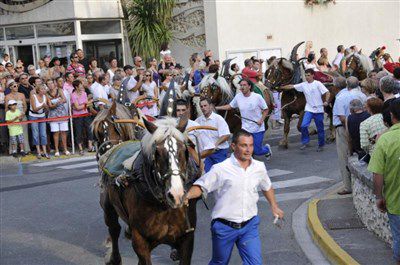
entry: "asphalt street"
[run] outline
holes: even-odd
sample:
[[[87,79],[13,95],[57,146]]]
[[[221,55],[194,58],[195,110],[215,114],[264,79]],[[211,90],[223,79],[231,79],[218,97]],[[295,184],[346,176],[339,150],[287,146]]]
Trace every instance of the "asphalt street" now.
[[[108,234],[103,219],[103,214],[98,202],[99,196],[98,177],[94,157],[85,157],[76,159],[35,162],[24,164],[10,165],[6,163],[1,164],[0,193],[1,220],[0,235],[0,264],[58,265],[65,264],[104,264],[104,257],[108,251],[103,242]],[[271,141],[273,145],[273,157],[266,165],[275,188],[280,207],[285,211],[286,216],[283,228],[279,229],[274,226],[268,203],[262,198],[259,202],[259,213],[261,220],[260,229],[264,264],[310,264],[295,239],[292,229],[292,213],[307,199],[340,181],[335,145],[327,145],[323,152],[317,153],[315,135],[311,143],[311,147],[303,151],[299,150],[299,136],[294,135],[288,150],[279,149],[276,141]],[[191,264],[202,265],[207,264],[211,255],[210,213],[202,203],[198,203],[198,224],[195,236],[195,248]],[[130,243],[121,234],[120,245],[123,264],[136,264],[137,260]],[[153,264],[176,264],[169,259],[169,246],[160,246],[152,252]],[[241,264],[240,258],[235,248],[229,264]],[[209,195],[208,203],[212,208],[213,200]]]

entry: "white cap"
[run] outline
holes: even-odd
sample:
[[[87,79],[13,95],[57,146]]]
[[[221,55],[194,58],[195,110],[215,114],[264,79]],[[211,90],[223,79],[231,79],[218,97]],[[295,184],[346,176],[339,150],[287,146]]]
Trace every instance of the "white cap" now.
[[[18,104],[17,103],[16,101],[11,99],[11,100],[8,101],[8,105]]]
[[[7,87],[8,87],[13,83],[15,83],[15,80],[13,79],[8,79],[7,83]]]

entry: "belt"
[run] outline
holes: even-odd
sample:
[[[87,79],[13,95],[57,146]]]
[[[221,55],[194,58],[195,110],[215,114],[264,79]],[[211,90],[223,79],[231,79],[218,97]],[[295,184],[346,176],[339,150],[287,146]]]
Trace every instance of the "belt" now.
[[[343,125],[341,124],[339,125],[335,125],[335,128],[343,127]]]
[[[213,222],[217,221],[229,226],[235,229],[240,229],[246,226],[254,217],[250,219],[241,223],[237,223],[226,220],[221,218],[217,218],[213,220]]]

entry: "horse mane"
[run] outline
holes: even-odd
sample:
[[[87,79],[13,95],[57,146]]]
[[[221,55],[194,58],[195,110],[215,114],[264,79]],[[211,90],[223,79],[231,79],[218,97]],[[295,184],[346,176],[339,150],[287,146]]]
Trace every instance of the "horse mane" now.
[[[267,70],[272,66],[274,65],[276,68],[280,60],[282,60],[282,66],[285,68],[291,70],[289,71],[294,71],[294,69],[293,65],[288,59],[284,58],[276,58],[278,59],[274,59],[271,63],[270,65],[269,63]]]
[[[179,119],[170,117],[164,117],[166,118],[156,120],[154,123],[157,127],[154,133],[152,134],[147,131],[146,132],[141,141],[143,153],[148,157],[152,156],[153,150],[153,144],[165,140],[168,136],[172,136],[177,139],[183,142],[185,141],[185,135],[176,128]]]
[[[102,121],[106,120],[109,115],[110,117],[110,109],[105,108],[99,112],[98,112],[91,125],[91,129],[97,138],[99,138],[98,131],[99,128]],[[116,105],[116,116],[120,119],[130,119],[132,118],[130,113],[127,108],[126,108],[122,105],[118,103]],[[128,123],[122,123],[119,125],[127,130],[129,139],[133,139],[135,138],[133,125]]]
[[[351,53],[346,56],[346,61],[353,56],[357,57],[359,59],[362,66],[364,70],[368,73],[372,70],[372,63],[370,59],[370,58],[363,54],[355,53]]]
[[[225,79],[224,77],[218,76],[216,80],[214,77],[215,75],[216,74],[212,73],[204,76],[202,80],[199,85],[200,90],[204,87],[210,86],[216,83],[219,88],[221,88],[223,98],[223,102],[227,102],[234,98],[234,94],[231,88]]]

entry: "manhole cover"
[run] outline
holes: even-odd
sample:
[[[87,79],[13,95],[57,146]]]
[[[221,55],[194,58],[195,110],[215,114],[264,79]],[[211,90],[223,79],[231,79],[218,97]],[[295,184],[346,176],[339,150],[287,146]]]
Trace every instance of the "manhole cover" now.
[[[334,219],[325,221],[326,226],[331,230],[348,229],[360,229],[365,228],[364,224],[357,218],[351,218],[347,219]]]

